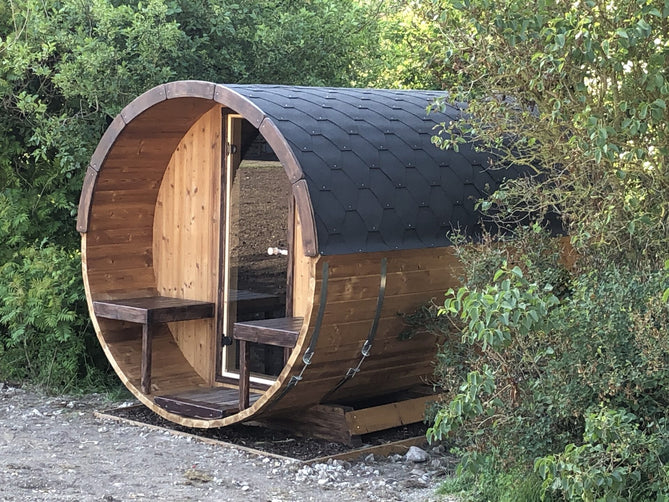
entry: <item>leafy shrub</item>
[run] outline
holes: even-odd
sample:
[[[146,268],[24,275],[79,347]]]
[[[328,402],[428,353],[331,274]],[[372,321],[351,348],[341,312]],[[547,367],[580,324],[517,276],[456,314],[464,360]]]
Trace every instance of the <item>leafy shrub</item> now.
[[[475,348],[467,362],[468,370],[464,380],[456,387],[454,381],[442,382],[448,385],[450,402],[436,413],[434,424],[428,431],[428,440],[440,440],[456,430],[467,431],[470,446],[464,456],[462,465],[475,465],[474,457],[469,453],[478,453],[490,446],[499,447],[523,442],[526,429],[515,424],[533,412],[522,407],[531,391],[533,382],[541,377],[554,352],[547,335],[550,325],[549,312],[559,303],[548,284],[542,288],[526,279],[519,267],[509,268],[505,264],[494,276],[495,283],[480,290],[465,286],[456,292],[449,290],[441,313],[447,315],[458,329],[461,343]],[[486,424],[505,431],[492,441]],[[525,443],[527,448],[533,445]]]
[[[82,390],[104,383],[109,370],[90,325],[88,318],[80,269],[80,257],[78,252],[70,252],[54,245],[45,245],[41,247],[26,247],[15,258],[0,267],[0,379],[27,379],[48,389],[65,391]]]
[[[632,500],[665,501],[669,500],[669,449],[669,429],[666,418],[661,419],[656,423],[645,424],[637,416],[622,409],[614,410],[602,407],[599,411],[589,413],[586,418],[582,445],[568,444],[562,453],[547,456],[536,460],[535,469],[544,479],[543,488],[561,492],[570,500],[599,501],[621,501]]]
[[[493,456],[486,456],[479,463],[475,474],[469,471],[460,470],[458,475],[448,478],[438,489],[438,493],[457,495],[462,502],[470,502],[482,500],[495,500],[499,502],[536,502],[542,499],[542,479],[535,472],[515,470],[504,472],[501,466],[497,464]],[[551,502],[559,499],[548,493],[543,498],[543,502]]]
[[[545,483],[539,483],[538,494],[571,500],[665,500],[667,482],[669,395],[669,305],[663,295],[669,284],[669,270],[654,271],[627,268],[613,264],[568,278],[562,265],[540,257],[524,261],[516,257],[533,252],[530,241],[524,240],[524,251],[514,252],[495,244],[460,249],[461,256],[479,250],[466,269],[465,287],[448,293],[440,315],[432,319],[444,339],[436,373],[448,397],[436,412],[428,436],[432,439],[452,437],[462,456],[458,472],[473,477],[471,500],[513,500],[535,466]],[[547,277],[559,278],[563,285],[559,300],[548,284],[539,285]],[[490,277],[493,261],[500,260],[500,269]],[[505,263],[505,259],[514,259],[526,269]]]
[[[77,256],[79,241],[75,221],[81,185],[91,154],[111,119],[131,100],[148,89],[170,80],[195,79],[229,82],[280,83],[310,85],[349,85],[357,79],[373,78],[368,63],[380,57],[379,30],[382,17],[376,7],[355,0],[295,2],[257,0],[242,2],[167,0],[109,0],[45,2],[41,0],[0,0],[0,352],[0,377],[31,378],[44,385],[65,388],[86,386],[86,378],[97,378],[99,348],[88,328]]]

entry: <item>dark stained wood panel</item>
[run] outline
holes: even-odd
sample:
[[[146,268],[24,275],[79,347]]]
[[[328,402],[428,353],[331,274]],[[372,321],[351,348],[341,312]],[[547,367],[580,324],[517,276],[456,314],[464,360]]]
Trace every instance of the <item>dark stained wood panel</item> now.
[[[214,312],[214,303],[158,296],[154,297],[131,298],[120,300],[94,301],[93,306],[97,315],[102,317],[139,323],[162,323],[204,318],[212,317]]]
[[[265,319],[253,321],[239,322],[234,323],[233,336],[235,339],[264,344],[291,348],[295,346],[298,335],[303,323],[303,318],[295,317],[281,318]]]
[[[239,407],[239,395],[236,389],[218,387],[212,388],[196,389],[175,394],[156,396],[154,400],[156,404],[168,411],[182,416],[209,420],[222,418],[227,415],[237,412]],[[251,404],[257,401],[261,394],[252,392],[251,391],[249,400]]]

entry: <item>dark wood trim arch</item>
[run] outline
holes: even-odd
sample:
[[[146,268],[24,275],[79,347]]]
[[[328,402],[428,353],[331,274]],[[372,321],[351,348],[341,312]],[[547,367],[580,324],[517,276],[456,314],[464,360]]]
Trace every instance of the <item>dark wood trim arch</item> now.
[[[179,101],[188,103],[176,124],[163,125],[165,135],[173,136],[174,147],[195,121],[216,102],[240,114],[260,131],[281,162],[291,183],[295,184],[303,178],[302,168],[287,141],[269,118],[250,100],[236,92],[222,85],[209,82],[192,80],[193,81],[179,81],[160,85],[143,93],[124,108],[107,129],[95,150],[87,170],[80,198],[77,220],[77,229],[81,234],[88,231],[91,206],[99,173],[107,159],[124,135],[133,135],[132,130],[138,121],[153,121],[157,123],[155,115],[162,116],[161,109],[167,104],[176,106]],[[300,196],[296,199],[301,220],[304,249],[308,256],[315,256],[317,252],[316,229],[312,205],[306,187],[298,187],[293,190]],[[172,152],[167,148],[160,154],[166,165]]]

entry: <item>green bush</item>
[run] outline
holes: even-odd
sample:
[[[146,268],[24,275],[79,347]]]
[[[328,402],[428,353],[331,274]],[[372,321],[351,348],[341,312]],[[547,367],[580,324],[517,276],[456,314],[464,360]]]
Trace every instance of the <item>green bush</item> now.
[[[104,384],[110,371],[92,330],[88,317],[80,269],[80,257],[78,252],[71,252],[57,246],[45,245],[41,247],[27,247],[20,254],[0,267],[0,374],[0,379],[27,380],[51,390],[62,391],[87,390]]]
[[[381,12],[373,5],[355,0],[292,2],[265,0],[230,2],[223,0],[58,0],[0,0],[0,352],[0,378],[30,379],[55,389],[79,389],[101,378],[97,369],[99,348],[88,325],[78,262],[79,237],[74,226],[81,185],[91,154],[112,118],[130,101],[148,89],[170,80],[197,79],[229,83],[241,82],[316,85],[350,85],[366,76],[373,78],[368,64],[379,57]]]
[[[535,471],[544,479],[543,490],[551,490],[563,493],[568,500],[599,501],[669,501],[669,446],[669,429],[666,418],[662,418],[656,423],[650,423],[622,409],[614,410],[602,407],[599,411],[589,413],[586,417],[582,445],[568,444],[562,453],[537,459],[535,463]]]
[[[462,502],[489,501],[495,500],[499,502],[538,502],[542,497],[542,480],[539,475],[531,471],[522,470],[503,471],[501,466],[497,464],[493,456],[486,456],[478,463],[478,467],[475,473],[460,470],[459,474],[448,479],[442,483],[438,489],[438,493],[457,495]],[[551,502],[561,500],[549,493],[543,496],[543,502]]]
[[[448,397],[436,412],[428,437],[435,440],[451,436],[462,455],[459,471],[473,477],[471,500],[503,500],[519,489],[535,467],[545,481],[538,491],[550,496],[572,500],[665,500],[667,482],[669,393],[669,305],[662,296],[669,284],[669,270],[654,271],[631,269],[613,264],[567,279],[564,268],[555,261],[537,258],[522,261],[517,258],[541,249],[551,255],[550,247],[532,246],[525,234],[522,251],[514,253],[511,245],[464,246],[458,252],[463,256],[478,251],[468,263],[466,285],[457,292],[448,292],[440,317],[431,319],[444,341],[438,360],[437,375]],[[544,281],[546,277],[558,278],[563,283],[559,300]],[[499,270],[490,277],[493,261],[502,260]],[[522,264],[525,270],[505,264],[508,258]]]

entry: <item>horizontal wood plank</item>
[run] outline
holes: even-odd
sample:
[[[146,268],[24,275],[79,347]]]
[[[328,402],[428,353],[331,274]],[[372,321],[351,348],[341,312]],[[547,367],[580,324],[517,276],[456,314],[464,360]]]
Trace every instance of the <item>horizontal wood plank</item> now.
[[[346,421],[352,434],[365,434],[375,432],[402,425],[406,425],[420,422],[424,419],[427,403],[436,401],[440,398],[436,395],[431,396],[425,396],[368,408],[346,412]]]
[[[283,347],[294,347],[303,322],[303,318],[295,317],[287,318],[264,319],[260,320],[234,323],[233,336],[235,339],[258,343]]]
[[[107,318],[140,323],[150,323],[171,322],[214,317],[214,303],[206,302],[158,296],[160,297],[149,297],[102,301],[93,301],[93,307],[96,315]]]
[[[153,401],[166,410],[172,413],[187,417],[207,419],[217,419],[238,411],[239,401],[239,394],[236,389],[232,389],[220,387],[197,389],[168,395],[156,396]],[[261,393],[251,393],[249,398],[251,405],[260,397]]]

